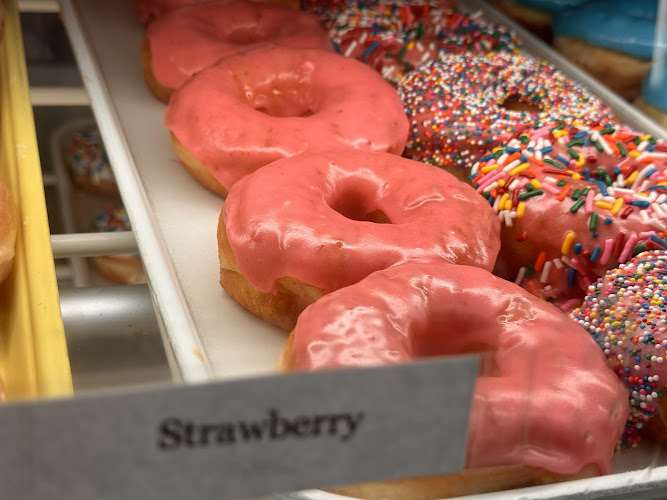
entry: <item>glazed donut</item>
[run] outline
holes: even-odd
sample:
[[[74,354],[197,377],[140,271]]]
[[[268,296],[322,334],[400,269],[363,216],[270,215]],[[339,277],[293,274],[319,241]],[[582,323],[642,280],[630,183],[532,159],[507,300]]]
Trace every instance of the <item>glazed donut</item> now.
[[[230,57],[199,73],[173,95],[166,112],[166,124],[171,132],[174,148],[187,169],[200,183],[222,196],[242,177],[273,161],[303,152],[354,149],[402,154],[407,135],[408,125],[398,94],[377,73],[360,62],[332,53],[315,50],[273,48]]]
[[[166,103],[175,89],[179,88],[196,73],[212,65],[220,59],[269,46],[333,50],[330,41],[314,15],[277,5],[254,3],[246,0],[219,0],[182,7],[169,13],[149,25],[146,31],[142,51],[144,76],[151,93]]]
[[[466,14],[451,6],[445,6],[437,0],[422,0],[419,4],[385,3],[365,7],[347,8],[335,21],[328,32],[337,52],[368,64],[382,74],[385,79],[395,85],[410,71],[425,62],[437,59],[439,53],[510,51],[518,52],[519,43],[516,35],[503,26],[491,23],[481,18],[481,12],[471,15]]]
[[[427,478],[429,492],[424,494],[420,479],[406,480],[397,494],[387,495],[391,484],[382,483],[339,489],[335,492],[366,498],[438,498],[527,486],[610,472],[615,444],[622,432],[627,416],[627,392],[605,363],[605,356],[585,332],[555,307],[480,268],[440,262],[410,263],[375,272],[357,283],[324,296],[302,313],[282,355],[279,365],[283,370],[304,371],[389,364],[439,356],[481,353],[480,370],[476,383],[470,412],[465,471],[478,474],[470,482],[455,474]]]
[[[15,252],[15,246],[17,234],[18,217],[17,208],[13,197],[8,187],[0,176],[0,283],[2,283],[9,275],[13,267]]]
[[[147,278],[139,254],[118,254],[120,255],[100,256],[93,257],[94,264],[99,273],[107,280],[115,283],[126,284],[132,284],[147,283]],[[109,206],[108,208],[97,215],[93,221],[93,229],[97,232],[104,232],[127,231],[131,230],[130,222],[126,210],[121,206]]]
[[[554,15],[553,29],[554,35],[553,45],[561,54],[626,99],[631,100],[640,95],[642,81],[649,70],[653,54],[658,1],[627,2],[616,0],[595,0],[576,8],[564,10]]]
[[[630,411],[623,436],[619,443],[618,448],[634,448],[642,437],[642,429],[646,423],[651,436],[667,443],[666,407],[662,396],[666,389],[667,375],[667,273],[667,254],[663,251],[647,251],[609,271],[603,277],[590,286],[583,304],[572,312],[573,319],[589,332],[603,350],[615,372],[628,389]]]
[[[576,127],[561,127],[528,131],[485,155],[471,170],[473,187],[488,200],[498,214],[502,224],[501,236],[502,244],[494,272],[500,276],[521,285],[540,297],[556,301],[566,309],[579,305],[589,286],[609,269],[628,260],[640,250],[667,247],[664,233],[667,227],[667,144],[652,137],[616,126]]]
[[[98,127],[93,123],[73,132],[65,148],[65,161],[72,183],[78,188],[92,195],[108,197],[119,197],[119,192],[111,166]]]
[[[235,184],[224,204],[219,221],[218,238],[222,286],[239,302],[256,315],[290,332],[302,309],[324,294],[356,282],[374,271],[409,261],[429,262],[440,260],[492,269],[498,249],[499,223],[489,205],[468,186],[439,169],[390,154],[340,150],[331,153],[305,154],[274,162]]]
[[[142,23],[150,23],[162,17],[173,10],[186,6],[208,2],[212,0],[137,0],[136,3],[137,16]],[[267,0],[264,2],[261,0],[257,0],[257,3],[270,3],[298,8],[298,0]]]
[[[538,128],[554,123],[570,124],[576,121],[585,124],[604,122],[611,117],[610,109],[581,86],[566,77],[547,62],[524,55],[495,53],[486,55],[461,54],[451,55],[442,54],[440,60],[423,65],[406,77],[399,86],[398,90],[410,122],[410,133],[404,156],[445,168],[464,180],[470,168],[484,150],[488,150],[519,134],[523,129]],[[516,111],[517,103],[523,107]]]

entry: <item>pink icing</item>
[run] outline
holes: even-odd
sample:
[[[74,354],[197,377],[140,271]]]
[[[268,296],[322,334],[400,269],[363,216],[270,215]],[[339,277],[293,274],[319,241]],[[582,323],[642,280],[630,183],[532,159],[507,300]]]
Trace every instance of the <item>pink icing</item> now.
[[[304,154],[273,163],[240,181],[231,190],[223,208],[227,237],[240,270],[259,291],[271,292],[279,278],[288,277],[297,279],[328,292],[356,282],[374,271],[410,261],[426,262],[442,260],[455,263],[475,265],[489,269],[493,266],[498,249],[499,222],[488,204],[471,188],[441,169],[389,154],[352,151],[339,151],[331,153]],[[392,223],[371,223],[363,217],[378,210],[385,214]]]
[[[433,263],[429,264],[408,264],[377,272],[356,284],[322,297],[302,313],[294,330],[292,352],[287,364],[291,369],[304,370],[385,364],[408,361],[418,358],[475,352],[482,354],[481,367],[474,392],[469,425],[466,464],[467,468],[520,464],[541,468],[560,474],[574,474],[587,464],[596,464],[602,473],[610,473],[614,446],[623,429],[628,412],[626,390],[606,364],[604,354],[586,332],[553,306],[532,296],[519,287],[478,268]]]
[[[160,18],[169,12],[184,6],[209,2],[210,0],[136,0],[136,5],[137,15],[140,21],[144,23],[152,22]],[[252,0],[261,3],[270,2],[270,0]]]
[[[300,48],[310,48],[333,51],[327,35],[315,15],[276,5],[255,3],[242,0],[219,0],[195,5],[189,5],[172,11],[150,24],[146,32],[146,39],[150,49],[152,70],[155,77],[161,85],[171,88],[179,88],[194,74],[210,66],[220,59],[233,55],[269,46]]]
[[[357,149],[401,154],[407,137],[408,123],[399,98],[394,89],[373,70],[362,63],[336,54],[315,50],[272,48],[230,57],[196,75],[172,96],[166,112],[166,125],[184,146],[209,170],[222,185],[228,188],[244,176],[273,161],[307,151],[323,151],[339,149]]]

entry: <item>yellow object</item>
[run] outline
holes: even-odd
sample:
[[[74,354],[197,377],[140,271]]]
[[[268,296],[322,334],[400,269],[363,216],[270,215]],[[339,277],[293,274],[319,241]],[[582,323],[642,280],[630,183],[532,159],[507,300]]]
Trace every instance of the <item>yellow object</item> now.
[[[0,172],[18,204],[18,226],[14,267],[7,280],[0,285],[0,374],[4,381],[9,400],[39,397],[66,395],[72,393],[72,383],[52,252],[41,170],[34,124],[19,16],[16,0],[5,1],[4,32],[0,45]]]
[[[564,255],[568,254],[571,248],[575,236],[573,232],[568,232],[563,241],[561,249],[562,254]]]
[[[624,202],[623,198],[617,198],[613,204],[611,210],[612,215],[617,215],[620,210],[622,207]]]

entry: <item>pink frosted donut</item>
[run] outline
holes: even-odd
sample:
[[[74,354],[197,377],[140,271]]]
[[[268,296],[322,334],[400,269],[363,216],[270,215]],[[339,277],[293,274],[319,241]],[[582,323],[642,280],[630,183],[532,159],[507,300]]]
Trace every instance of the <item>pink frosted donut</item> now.
[[[230,57],[199,73],[173,95],[166,112],[166,124],[171,132],[175,150],[191,174],[205,186],[224,197],[232,185],[244,176],[273,161],[304,152],[353,149],[401,154],[407,138],[408,122],[398,95],[376,72],[364,64],[333,53],[316,50],[272,48]]]
[[[470,353],[482,353],[479,377],[476,382],[470,415],[466,462],[467,469],[515,465],[538,469],[559,475],[576,474],[590,466],[598,473],[610,473],[615,444],[622,432],[628,412],[626,390],[606,364],[605,356],[587,333],[555,307],[531,295],[519,287],[478,268],[440,262],[425,264],[409,263],[373,273],[357,283],[322,297],[301,314],[281,359],[281,367],[290,370],[311,370],[378,365],[411,361],[416,359]],[[443,476],[440,486],[447,492],[447,476]],[[528,478],[521,486],[533,484]]]
[[[333,50],[326,33],[320,26],[316,17],[308,13],[276,5],[256,3],[244,0],[218,0],[182,7],[172,11],[149,25],[146,31],[143,49],[143,65],[146,82],[155,96],[166,102],[174,89],[181,87],[192,75],[208,67],[223,58],[269,46]]]
[[[324,293],[355,283],[374,271],[410,261],[427,262],[440,260],[492,269],[499,246],[498,239],[499,223],[488,204],[469,187],[440,169],[389,154],[342,150],[329,153],[299,155],[273,163],[238,182],[230,192],[222,210],[218,234],[221,272],[240,274],[258,294],[276,294],[285,282],[304,284],[309,288],[311,302]]]
[[[150,23],[160,18],[169,12],[184,6],[204,3],[211,0],[136,0],[136,9],[138,18],[143,23]],[[267,0],[266,3],[273,3],[297,8],[298,4],[297,0]],[[265,3],[261,0],[258,0],[258,3]]]

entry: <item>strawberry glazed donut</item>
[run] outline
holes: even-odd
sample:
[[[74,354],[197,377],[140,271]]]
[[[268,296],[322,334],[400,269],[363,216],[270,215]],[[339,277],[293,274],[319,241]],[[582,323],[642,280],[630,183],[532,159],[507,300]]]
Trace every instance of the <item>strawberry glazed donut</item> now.
[[[628,414],[626,390],[606,364],[605,356],[586,332],[555,307],[533,296],[517,286],[478,268],[439,262],[409,263],[376,272],[355,284],[322,297],[302,313],[286,345],[280,363],[282,370],[303,371],[391,364],[438,356],[477,353],[482,356],[471,405],[465,466],[463,473],[364,484],[336,489],[336,493],[363,498],[421,499],[450,497],[527,486],[610,473],[613,453]]]
[[[292,329],[299,313],[320,296],[358,281],[374,271],[410,261],[426,262],[441,261],[492,268],[499,247],[497,218],[487,203],[469,187],[442,170],[390,154],[340,150],[321,154],[304,154],[278,161],[257,171],[235,184],[224,204],[219,221],[218,237],[222,287],[235,299],[256,315],[288,331]]]
[[[314,15],[277,5],[255,3],[243,0],[218,0],[184,7],[173,11],[149,25],[145,35],[142,52],[145,79],[150,90],[160,100],[167,102],[174,90],[180,87],[196,73],[212,65],[222,58],[268,46],[333,50],[327,35]]]
[[[542,298],[555,301],[566,309],[580,305],[589,286],[607,271],[630,259],[639,251],[667,248],[667,143],[622,127],[559,127],[527,131],[484,155],[471,169],[473,187],[488,200],[498,214],[502,224],[501,236],[502,245],[494,272],[500,276],[521,285]]]
[[[173,10],[186,6],[209,2],[210,0],[136,0],[136,9],[138,18],[143,23],[150,23],[162,17]],[[298,0],[267,0],[265,1],[257,0],[257,3],[270,3],[287,6],[294,8],[298,8]]]
[[[203,185],[224,197],[231,186],[244,176],[273,161],[305,152],[351,149],[401,154],[407,137],[408,123],[397,92],[374,71],[362,63],[336,54],[317,50],[272,48],[230,57],[199,73],[173,95],[166,112],[166,124],[170,131],[174,148],[187,170]]]
[[[404,156],[444,168],[465,180],[470,167],[480,157],[480,153],[516,136],[524,129],[539,128],[547,125],[580,123],[587,125],[605,122],[611,118],[611,110],[579,84],[571,80],[547,62],[524,55],[500,52],[489,54],[441,54],[440,60],[423,65],[408,75],[398,87],[410,124],[410,133]]]

